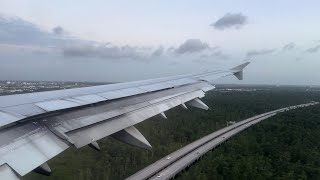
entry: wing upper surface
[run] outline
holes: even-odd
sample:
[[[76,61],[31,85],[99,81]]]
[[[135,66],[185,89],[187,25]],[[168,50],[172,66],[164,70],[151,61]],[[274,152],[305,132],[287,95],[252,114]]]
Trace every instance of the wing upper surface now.
[[[156,115],[161,114],[174,107],[187,104],[197,107],[205,106],[198,98],[204,97],[206,91],[214,89],[212,82],[221,77],[231,75],[241,72],[246,65],[246,63],[229,70],[213,71],[207,72],[132,82],[98,86],[64,90],[14,95],[4,96],[0,96],[0,178],[2,174],[1,168],[2,166],[7,175],[8,168],[12,170],[17,175],[22,176],[43,164],[47,161],[71,146],[79,148],[88,145],[94,146],[98,149],[96,141],[107,136],[117,137],[123,141],[144,143],[146,141],[137,132],[131,132],[134,125]]]

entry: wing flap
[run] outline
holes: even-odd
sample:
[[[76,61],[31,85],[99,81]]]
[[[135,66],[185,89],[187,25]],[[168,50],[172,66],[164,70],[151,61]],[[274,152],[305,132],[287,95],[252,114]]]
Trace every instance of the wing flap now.
[[[31,116],[39,114],[45,113],[46,111],[33,104],[24,104],[20,105],[12,106],[4,108],[4,110],[6,110],[10,112],[14,112],[21,115],[26,116]]]
[[[206,83],[201,83],[192,85],[155,92],[142,95],[136,97],[126,98],[121,99],[110,102],[96,106],[85,108],[79,110],[75,110],[71,112],[53,116],[46,119],[46,123],[48,127],[58,128],[67,131],[71,131],[75,129],[81,128],[96,123],[122,115],[129,112],[149,106],[150,104],[154,104],[179,95],[197,90],[210,86]]]
[[[147,85],[139,86],[139,88],[147,91],[148,92],[156,91],[160,89],[165,89],[174,87],[174,85],[170,84],[167,82],[160,82],[162,83],[151,84]]]
[[[204,81],[211,82],[212,82],[222,77],[230,75],[230,72],[223,72],[225,73],[213,74],[212,74],[204,76],[199,77],[199,79]]]
[[[30,122],[16,127],[11,127],[5,131],[0,134],[1,139],[0,140],[1,144],[0,151],[1,160],[0,158],[0,165],[7,164],[17,173],[22,176],[26,174],[60,153],[69,147],[68,145],[55,135],[48,129],[44,126]]]
[[[178,106],[183,103],[199,97],[203,97],[204,93],[201,91],[194,91],[196,92],[187,93],[174,98],[169,99],[157,104],[151,105],[146,107],[124,115],[113,119],[94,124],[88,127],[78,129],[71,131],[65,133],[73,141],[75,146],[78,148],[82,147],[94,141],[96,141],[102,138],[110,135],[128,127],[132,126],[145,120],[158,114],[174,107]]]
[[[19,178],[11,168],[6,164],[2,164],[0,167],[0,179],[7,180],[19,180]]]
[[[11,113],[2,111],[0,111],[0,127],[3,126],[13,123],[24,118],[24,116],[19,115],[15,115]]]
[[[91,95],[86,95],[82,96],[72,97],[75,99],[89,103],[95,103],[107,100],[107,99],[101,96],[100,96],[93,94],[89,94]]]
[[[182,79],[177,79],[168,81],[168,83],[174,85],[174,86],[178,86],[190,84],[197,83],[198,81],[194,79],[190,78],[180,78]]]
[[[103,97],[109,99],[109,100],[114,99],[125,97],[132,96],[134,95],[146,93],[147,91],[134,87],[136,88],[129,88],[123,89],[112,91],[105,92],[98,94],[98,95]]]
[[[64,109],[80,106],[82,104],[79,104],[75,102],[64,100],[50,100],[52,101],[47,101],[36,103],[34,104],[37,106],[42,109],[43,109],[48,112],[53,111]]]

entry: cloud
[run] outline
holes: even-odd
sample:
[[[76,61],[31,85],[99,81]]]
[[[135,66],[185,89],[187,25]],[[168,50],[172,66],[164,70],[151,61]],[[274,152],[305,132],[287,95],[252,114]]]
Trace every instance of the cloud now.
[[[25,52],[29,52],[37,54],[44,54],[52,52],[52,49],[45,47],[36,46],[28,45],[22,45],[8,44],[0,43],[0,54],[8,54],[12,53],[16,54]]]
[[[63,54],[67,57],[95,57],[104,58],[112,60],[119,59],[145,59],[145,58],[150,56],[150,52],[147,50],[143,48],[132,46],[127,45],[123,46],[117,46],[109,43],[107,44],[86,44],[74,46],[66,47],[63,50]]]
[[[108,43],[96,43],[98,42],[84,40],[76,37],[72,37],[66,33],[62,26],[58,26],[53,28],[51,32],[46,31],[41,29],[37,26],[29,22],[19,18],[9,18],[0,16],[0,44],[2,44],[1,48],[8,50],[10,47],[11,51],[10,52],[16,51],[20,52],[19,50],[23,49],[23,52],[50,52],[50,48],[54,53],[60,52],[67,57],[78,57],[82,56],[89,57],[95,57],[115,59],[119,59],[132,58],[132,59],[143,58],[148,54],[147,50],[138,47],[126,45],[122,46],[118,46]],[[45,49],[46,51],[42,50]]]
[[[230,59],[231,58],[230,55],[225,54],[220,50],[215,52],[211,55],[222,59]]]
[[[231,59],[231,56],[227,54],[225,54],[220,50],[217,51],[209,54],[205,54],[201,55],[199,59],[198,59],[194,61],[198,61],[202,62],[205,61],[220,60],[224,60]]]
[[[156,48],[150,47],[144,47],[132,45],[118,45],[110,43],[105,43],[90,41],[77,37],[73,37],[70,33],[66,33],[63,27],[59,26],[54,27],[51,31],[47,31],[38,27],[34,24],[19,18],[7,18],[0,16],[0,51],[14,54],[15,50],[18,53],[24,53],[28,52],[33,53],[38,53],[46,54],[51,53],[55,55],[62,55],[67,58],[76,57],[92,58],[97,58],[109,60],[127,59],[138,60],[152,60],[152,58],[165,59],[173,59],[179,56],[198,58],[205,54],[216,57],[225,58],[226,56],[220,51],[216,51],[217,47],[211,47],[208,43],[204,42],[199,39],[188,39],[177,47],[165,48],[162,45]]]
[[[152,54],[152,56],[158,57],[163,55],[165,51],[164,52],[164,47],[162,46],[158,47]]]
[[[296,45],[295,43],[288,43],[290,44],[286,44],[282,49],[284,51],[289,51],[295,49]]]
[[[96,57],[114,60],[119,59],[145,60],[149,58],[150,59],[154,57],[167,58],[176,58],[173,56],[182,55],[195,55],[199,57],[204,54],[209,54],[212,56],[223,58],[227,58],[227,56],[220,51],[216,51],[217,47],[212,47],[207,43],[205,43],[198,39],[188,39],[177,47],[172,47],[167,49],[162,46],[157,47],[159,48],[132,46],[128,45],[120,46],[109,43],[105,44],[99,43],[95,43],[91,42],[78,45],[67,46],[63,48],[63,53],[65,57]]]
[[[249,59],[250,58],[256,56],[264,55],[273,53],[276,49],[264,49],[260,50],[256,50],[248,51],[246,55]]]
[[[52,32],[47,31],[39,27],[32,23],[25,20],[19,18],[7,17],[0,15],[0,44],[4,44],[19,45],[19,46],[24,45],[25,47],[29,46],[33,48],[37,46],[40,48],[60,48],[67,45],[83,43],[85,41],[75,37],[67,36],[65,32],[62,27],[59,26],[52,29]],[[58,39],[57,35],[62,35],[60,34],[65,34],[66,36],[60,36]]]
[[[0,42],[10,44],[8,43],[17,44],[45,44],[48,37],[50,37],[50,34],[42,30],[33,24],[31,23],[18,18],[15,18],[0,16]]]
[[[305,51],[308,53],[315,53],[319,51],[320,49],[320,45],[317,45],[317,46],[310,48]]]
[[[199,39],[188,39],[177,48],[173,51],[177,54],[181,54],[192,53],[201,52],[201,51],[210,49],[210,48],[209,44],[203,42]]]
[[[226,14],[215,22],[216,23],[211,24],[215,29],[222,30],[226,29],[233,28],[239,29],[246,24],[247,24],[248,18],[241,13],[237,13],[231,14],[233,13],[228,13]]]
[[[57,35],[61,35],[65,34],[65,33],[64,29],[60,26],[58,26],[52,29],[53,33]]]

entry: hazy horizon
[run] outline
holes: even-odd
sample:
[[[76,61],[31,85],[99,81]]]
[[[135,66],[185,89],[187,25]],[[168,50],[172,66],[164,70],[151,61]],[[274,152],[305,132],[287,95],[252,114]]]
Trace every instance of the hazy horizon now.
[[[0,80],[107,82],[122,82],[195,72],[212,69],[231,68],[246,61],[252,62],[246,69],[243,81],[238,81],[233,77],[224,78],[217,83],[252,84],[320,85],[320,60],[320,26],[318,22],[320,2],[314,0],[306,2],[285,0],[281,1],[252,2],[242,0],[236,2],[229,0],[221,2],[203,1],[169,1],[153,2],[144,0],[134,1],[79,1],[75,2],[55,1],[43,2],[36,0],[24,1],[0,1]]]

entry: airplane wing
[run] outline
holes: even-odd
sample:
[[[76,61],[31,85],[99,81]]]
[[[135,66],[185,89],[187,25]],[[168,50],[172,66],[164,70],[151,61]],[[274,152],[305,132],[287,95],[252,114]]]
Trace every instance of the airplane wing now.
[[[206,72],[139,81],[72,89],[13,95],[4,96],[0,96],[0,179],[18,179],[31,171],[50,176],[51,170],[46,162],[71,146],[79,148],[87,145],[97,150],[101,150],[97,142],[101,138],[110,136],[120,141],[139,147],[149,149],[151,146],[141,133],[133,126],[153,116],[160,115],[166,119],[165,111],[177,106],[181,106],[187,109],[187,105],[207,110],[208,108],[199,98],[204,97],[206,91],[214,89],[213,81],[224,76],[235,75],[240,81],[243,77],[243,68],[250,64],[248,62],[228,70],[207,71]]]

